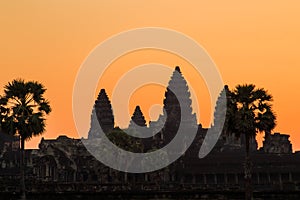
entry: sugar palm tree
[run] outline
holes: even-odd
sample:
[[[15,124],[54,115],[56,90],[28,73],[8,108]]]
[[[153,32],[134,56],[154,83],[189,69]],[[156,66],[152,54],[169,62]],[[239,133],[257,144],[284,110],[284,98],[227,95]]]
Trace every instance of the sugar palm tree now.
[[[257,133],[269,133],[275,127],[276,123],[276,117],[272,110],[272,106],[271,101],[273,100],[271,95],[265,90],[260,88],[258,89],[252,84],[246,84],[244,85],[237,85],[235,89],[232,93],[232,100],[234,104],[236,109],[233,121],[235,125],[234,128],[237,136],[244,135],[246,144],[245,145],[245,154],[246,152],[245,161],[245,199],[248,200],[252,198],[251,179],[251,162],[249,154],[250,139],[255,137]]]
[[[45,131],[45,116],[51,112],[51,108],[48,101],[43,96],[46,90],[44,86],[38,82],[32,81],[25,82],[23,79],[18,79],[11,82],[4,86],[4,96],[0,98],[0,121],[1,129],[5,132],[12,135],[18,136],[20,139],[21,148],[20,151],[20,160],[21,182],[21,194],[23,199],[26,199],[25,192],[25,142],[31,139],[32,137],[40,135]]]

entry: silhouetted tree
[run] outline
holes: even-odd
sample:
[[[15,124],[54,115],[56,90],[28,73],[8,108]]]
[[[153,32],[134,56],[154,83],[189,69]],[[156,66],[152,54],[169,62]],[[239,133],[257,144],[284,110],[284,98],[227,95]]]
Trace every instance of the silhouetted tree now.
[[[138,138],[133,137],[129,135],[121,129],[118,127],[117,127],[107,134],[107,136],[109,139],[111,141],[117,146],[127,151],[136,152],[141,152],[143,149],[143,147],[140,139]]]
[[[118,127],[116,127],[110,132],[106,134],[110,141],[120,148],[127,151],[138,153],[143,152],[144,148],[140,138],[136,138],[129,135],[121,129]],[[134,160],[131,156],[127,157],[124,163],[122,163],[126,168],[127,169],[132,165],[134,165]],[[127,177],[128,175],[125,171],[124,176],[125,174],[125,181],[127,181]],[[122,152],[119,152],[119,155],[115,155],[118,157],[119,156],[123,157]]]
[[[241,134],[245,136],[245,149],[246,153],[245,160],[245,199],[248,200],[252,198],[251,179],[251,163],[249,153],[250,139],[256,137],[257,132],[269,132],[275,127],[276,123],[275,121],[276,119],[275,115],[272,110],[272,106],[271,101],[273,100],[271,95],[264,89],[258,89],[252,84],[247,84],[243,85],[237,85],[235,89],[232,93],[232,100],[235,106],[234,116],[232,116],[233,121],[234,125],[235,133],[239,138]]]
[[[20,137],[21,148],[20,155],[21,179],[21,194],[23,199],[26,199],[25,192],[25,141],[30,140],[32,137],[40,135],[45,132],[45,116],[51,112],[51,108],[48,101],[43,96],[46,90],[44,86],[38,82],[32,81],[26,82],[22,79],[18,79],[11,82],[4,86],[4,96],[0,98],[1,113],[1,117],[0,121],[2,130],[8,134],[15,135]]]

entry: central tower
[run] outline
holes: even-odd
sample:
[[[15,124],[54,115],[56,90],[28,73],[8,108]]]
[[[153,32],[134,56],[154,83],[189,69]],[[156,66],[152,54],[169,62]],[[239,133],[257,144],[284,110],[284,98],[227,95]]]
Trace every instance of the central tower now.
[[[164,106],[163,105],[164,111],[164,116],[166,117],[166,121],[163,129],[161,133],[165,143],[169,143],[173,138],[176,134],[179,128],[179,126],[183,126],[187,134],[189,134],[189,128],[197,127],[197,122],[196,115],[192,111],[192,103],[190,91],[187,82],[183,76],[179,66],[176,67],[172,75],[165,93],[165,97],[163,102]]]

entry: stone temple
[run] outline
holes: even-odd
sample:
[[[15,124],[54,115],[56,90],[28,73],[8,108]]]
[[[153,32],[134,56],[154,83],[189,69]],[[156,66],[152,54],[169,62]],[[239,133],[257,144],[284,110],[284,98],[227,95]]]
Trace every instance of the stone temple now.
[[[57,139],[42,139],[39,145],[39,149],[26,150],[26,179],[28,191],[60,192],[69,191],[86,192],[121,191],[170,191],[187,190],[214,191],[242,191],[244,187],[244,167],[245,141],[243,137],[237,138],[223,131],[214,149],[204,159],[199,159],[198,154],[208,129],[197,123],[196,115],[192,112],[190,93],[187,83],[179,67],[176,67],[168,84],[163,102],[165,113],[159,116],[157,121],[150,122],[147,128],[141,106],[137,106],[134,112],[128,129],[134,129],[138,132],[140,126],[154,132],[153,137],[140,139],[142,145],[141,152],[149,152],[163,147],[173,139],[180,123],[184,124],[186,134],[189,134],[189,130],[196,129],[198,134],[192,144],[179,159],[164,169],[147,173],[133,174],[116,171],[104,165],[93,157],[86,149],[81,139],[75,139],[60,135]],[[254,191],[300,191],[300,152],[293,153],[292,146],[287,135],[277,133],[273,134],[267,133],[262,147],[258,150],[255,138],[251,141],[251,158],[253,163],[252,174],[252,182]],[[15,182],[20,177],[19,164],[19,151],[17,139],[0,133],[0,191],[15,191],[18,186]],[[103,88],[99,94],[93,108],[98,120],[91,121],[91,128],[86,139],[96,139],[99,135],[99,131],[94,128],[93,123],[99,123],[104,133],[109,134],[116,129],[112,107],[109,98]],[[224,92],[228,89],[225,85]]]

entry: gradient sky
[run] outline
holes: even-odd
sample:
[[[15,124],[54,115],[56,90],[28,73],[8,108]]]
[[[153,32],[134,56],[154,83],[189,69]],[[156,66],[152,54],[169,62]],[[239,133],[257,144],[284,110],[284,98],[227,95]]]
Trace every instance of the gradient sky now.
[[[218,67],[225,83],[231,88],[238,84],[253,83],[259,87],[265,87],[274,97],[274,109],[278,117],[278,124],[274,131],[290,134],[294,150],[300,150],[300,128],[299,123],[300,103],[300,48],[300,2],[292,0],[272,0],[244,2],[236,0],[222,1],[208,1],[192,0],[188,1],[160,0],[145,1],[135,0],[111,0],[107,1],[97,0],[42,0],[1,0],[0,5],[0,88],[8,82],[16,78],[41,81],[48,89],[46,97],[50,100],[53,110],[47,121],[47,131],[42,137],[49,138],[55,138],[59,135],[64,134],[74,138],[78,137],[73,120],[72,107],[72,91],[76,75],[83,61],[96,46],[109,37],[120,32],[136,28],[147,27],[162,27],[176,30],[190,36],[205,48]],[[167,52],[150,51],[134,52],[120,58],[113,63],[111,68],[116,77],[122,74],[117,67],[123,65],[129,69],[134,66],[151,62],[158,62],[172,67],[177,65],[181,66],[184,76],[189,80],[190,73],[188,63],[181,59]],[[145,114],[149,120],[148,110],[152,104],[161,104],[164,91],[162,87],[152,85],[141,88],[133,95],[129,105],[129,112],[133,111],[135,104],[140,104]],[[209,127],[210,107],[205,86],[200,80],[197,92],[201,116],[199,120],[204,126]],[[99,84],[98,89],[106,87],[110,96],[113,85],[113,81],[104,78]],[[27,143],[27,148],[36,148],[41,138],[38,137]],[[147,91],[155,93],[155,97],[147,95]]]

